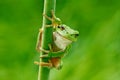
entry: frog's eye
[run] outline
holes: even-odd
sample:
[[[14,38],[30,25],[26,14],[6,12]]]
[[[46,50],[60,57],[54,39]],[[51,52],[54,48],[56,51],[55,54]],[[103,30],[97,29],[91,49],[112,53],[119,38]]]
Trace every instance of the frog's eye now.
[[[57,27],[61,29],[61,30],[65,30],[64,26],[59,26]]]
[[[57,27],[60,28],[60,26]]]
[[[66,29],[62,26],[61,25],[61,30],[65,30]]]

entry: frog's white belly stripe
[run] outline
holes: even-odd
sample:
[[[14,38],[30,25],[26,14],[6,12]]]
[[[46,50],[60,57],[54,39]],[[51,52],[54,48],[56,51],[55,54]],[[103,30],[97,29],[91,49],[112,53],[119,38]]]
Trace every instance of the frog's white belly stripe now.
[[[57,47],[63,50],[70,44],[71,44],[72,41],[69,40],[63,37],[58,33],[57,32],[53,32],[53,37],[55,38],[54,43],[55,43]]]

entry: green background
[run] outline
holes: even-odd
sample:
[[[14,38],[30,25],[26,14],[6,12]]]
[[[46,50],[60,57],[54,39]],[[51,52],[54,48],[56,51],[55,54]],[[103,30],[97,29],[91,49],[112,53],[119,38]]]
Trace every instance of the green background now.
[[[52,69],[50,73],[50,80],[120,80],[120,0],[57,0],[56,7],[56,15],[61,18],[62,22],[79,31],[80,35],[77,42],[75,42],[70,50],[69,55],[64,58],[63,60],[64,64],[62,70],[60,70]],[[43,0],[0,0],[0,80],[37,80],[38,70],[38,66],[33,64],[34,60],[39,60],[39,55],[35,49],[38,31],[42,24],[42,22]]]

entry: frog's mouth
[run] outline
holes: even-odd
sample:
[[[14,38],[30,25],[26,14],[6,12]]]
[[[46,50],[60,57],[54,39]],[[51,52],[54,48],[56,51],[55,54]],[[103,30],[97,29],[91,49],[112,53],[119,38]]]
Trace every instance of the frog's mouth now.
[[[63,38],[66,40],[70,41],[72,40],[66,37],[61,35],[60,33],[56,32],[57,35],[58,33],[59,37],[60,35],[62,39]]]
[[[57,34],[58,34],[62,37],[68,40],[72,41],[76,41],[78,36],[80,35],[78,34],[73,34],[61,35],[58,31]],[[67,37],[66,38],[66,36],[67,36]]]

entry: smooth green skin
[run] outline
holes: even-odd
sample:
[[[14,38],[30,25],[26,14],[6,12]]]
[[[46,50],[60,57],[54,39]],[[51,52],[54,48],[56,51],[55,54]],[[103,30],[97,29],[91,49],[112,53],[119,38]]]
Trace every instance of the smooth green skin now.
[[[70,27],[64,24],[63,25],[61,19],[56,17],[54,13],[53,15],[52,13],[53,17],[54,21],[53,19],[53,24],[57,24],[59,25],[54,27],[56,28],[54,30],[59,33],[59,34],[67,39],[72,41],[76,41],[77,39],[78,34],[79,36],[79,32],[70,28]],[[64,28],[64,29],[63,30],[63,28]]]
[[[53,14],[53,20],[52,24],[57,24],[57,26],[53,26],[54,30],[54,32],[57,32],[58,33],[63,37],[71,41],[71,42],[76,41],[79,34],[79,32],[70,28],[70,27],[64,24],[62,24],[61,20],[58,18]],[[62,50],[62,49],[58,51],[54,52],[53,53],[52,47],[58,47],[56,46],[51,46],[51,45],[49,46],[50,50],[51,51],[47,51],[49,53],[47,55],[43,55],[43,56],[51,59],[52,58],[59,57],[60,58],[64,56],[66,54],[70,47],[70,43],[69,46],[68,44],[64,50]],[[61,69],[62,65],[62,60],[61,63],[59,65],[58,69]],[[42,51],[46,51],[47,50],[44,50]],[[56,43],[51,44],[53,45],[54,44]]]
[[[56,32],[57,32],[62,36],[67,39],[71,41],[76,41],[79,34],[79,32],[70,28],[70,27],[64,24],[62,24],[56,27]]]
[[[70,28],[70,27],[64,24],[62,24],[60,25],[56,27],[55,26],[55,31],[53,31],[58,33],[63,37],[73,42],[74,41],[76,41],[79,34],[79,32]],[[51,52],[53,51],[51,47],[49,46],[50,47],[50,51],[48,55],[48,57],[51,57],[49,58],[54,57],[60,57],[65,56],[63,55],[67,52],[71,45],[69,45],[63,50],[62,50],[55,52]]]
[[[56,27],[55,26],[55,31],[53,31],[58,33],[63,37],[71,41],[72,42],[77,40],[77,36],[79,35],[79,32],[75,30],[74,30],[67,26],[63,24],[60,25]],[[60,57],[60,58],[66,55],[68,50],[69,50],[69,49],[71,45],[70,46],[71,42],[69,45],[68,44],[64,50],[60,49],[62,50],[55,52],[51,52],[53,51],[51,46],[49,46],[50,48],[50,50],[47,57],[49,58]],[[58,65],[57,69],[61,69],[62,67],[62,60],[59,64],[59,67]],[[54,42],[54,44],[55,44],[55,43]],[[56,47],[56,46],[55,45],[55,47]]]
[[[62,24],[62,22],[61,19],[55,16],[55,14],[53,12],[50,13],[53,15],[51,19],[53,18],[53,20],[52,20],[52,24],[57,24],[57,26],[53,26],[54,29],[54,32],[56,32],[59,33],[63,37],[73,42],[73,41],[76,41],[79,34],[79,32],[75,30],[70,28],[69,26],[67,26],[68,25]],[[52,47],[50,45],[49,48],[50,48],[49,54],[48,54],[48,57],[60,57],[63,56],[67,51],[68,50],[70,45],[67,46],[64,50],[61,50],[56,52],[52,52],[53,50],[52,50]],[[48,17],[46,17],[48,19]],[[47,15],[46,15],[47,16]],[[50,17],[49,17],[50,18]],[[54,41],[53,41],[54,42]]]

